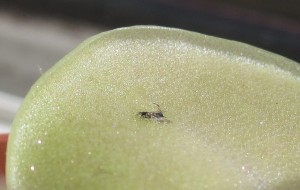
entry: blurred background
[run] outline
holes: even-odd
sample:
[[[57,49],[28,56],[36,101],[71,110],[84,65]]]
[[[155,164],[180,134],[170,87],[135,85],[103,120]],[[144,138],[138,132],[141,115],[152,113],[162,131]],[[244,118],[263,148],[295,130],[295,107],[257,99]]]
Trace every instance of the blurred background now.
[[[180,28],[215,36],[244,42],[282,55],[300,63],[300,0],[294,0],[176,0],[46,0],[0,0],[0,134],[8,133],[14,116],[22,100],[34,82],[54,64],[86,38],[95,34],[118,27],[136,25],[157,25]],[[0,189],[6,188],[3,181],[5,150],[7,138],[0,135]]]
[[[245,42],[282,55],[296,61],[300,62],[300,0],[294,0],[177,0],[52,0],[48,1],[42,0],[0,0],[0,132],[7,133],[13,117],[23,98],[39,76],[87,37],[111,29],[124,26],[139,25],[157,25],[181,28],[219,37]]]

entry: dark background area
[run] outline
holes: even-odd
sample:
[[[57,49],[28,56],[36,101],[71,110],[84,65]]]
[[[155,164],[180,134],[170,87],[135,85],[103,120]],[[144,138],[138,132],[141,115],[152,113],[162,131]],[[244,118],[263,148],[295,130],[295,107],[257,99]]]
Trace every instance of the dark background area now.
[[[219,0],[126,0],[50,0],[46,1],[40,0],[0,0],[0,5],[1,9],[11,10],[21,15],[32,15],[44,17],[54,17],[60,19],[71,21],[82,21],[111,28],[134,25],[157,25],[181,28],[224,38],[245,42],[282,55],[296,61],[300,62],[300,0],[229,0],[225,1]]]
[[[215,36],[244,42],[282,55],[300,63],[300,0],[167,0],[37,0],[0,0],[0,134],[7,134],[10,130],[11,123],[19,106],[33,83],[48,69],[85,39],[100,32],[124,26],[139,25],[157,25],[180,28]],[[0,189],[5,189],[5,184],[0,172]],[[4,170],[4,163],[0,161],[0,171]],[[6,142],[6,139],[0,141]]]

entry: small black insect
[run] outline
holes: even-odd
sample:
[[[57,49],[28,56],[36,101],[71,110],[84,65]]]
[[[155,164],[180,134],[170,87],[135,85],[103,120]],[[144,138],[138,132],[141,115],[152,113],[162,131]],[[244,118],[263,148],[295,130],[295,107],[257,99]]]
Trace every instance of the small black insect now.
[[[154,112],[138,112],[138,114],[141,118],[150,119],[154,120],[161,123],[170,123],[171,121],[167,119],[166,118],[163,114],[161,110],[159,105],[155,103],[152,104],[154,104],[158,107],[158,111]]]

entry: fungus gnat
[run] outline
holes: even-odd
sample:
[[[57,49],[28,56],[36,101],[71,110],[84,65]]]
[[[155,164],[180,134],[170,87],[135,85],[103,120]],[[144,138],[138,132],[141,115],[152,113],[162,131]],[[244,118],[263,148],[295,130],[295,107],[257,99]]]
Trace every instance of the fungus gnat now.
[[[160,123],[170,123],[171,121],[167,119],[166,118],[163,114],[161,110],[159,105],[155,103],[152,104],[155,104],[157,106],[158,110],[159,111],[153,112],[138,112],[138,115],[142,118],[146,119],[153,120]]]

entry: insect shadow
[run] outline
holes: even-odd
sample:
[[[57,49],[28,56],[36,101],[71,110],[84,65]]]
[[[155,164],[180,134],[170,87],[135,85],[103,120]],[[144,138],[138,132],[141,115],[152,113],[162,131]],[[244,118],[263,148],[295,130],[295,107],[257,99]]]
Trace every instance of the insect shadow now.
[[[137,114],[140,118],[145,119],[151,120],[154,121],[161,123],[170,123],[171,121],[167,119],[166,118],[163,114],[163,113],[159,105],[155,103],[152,103],[157,106],[158,110],[153,112],[138,112],[138,114]]]

